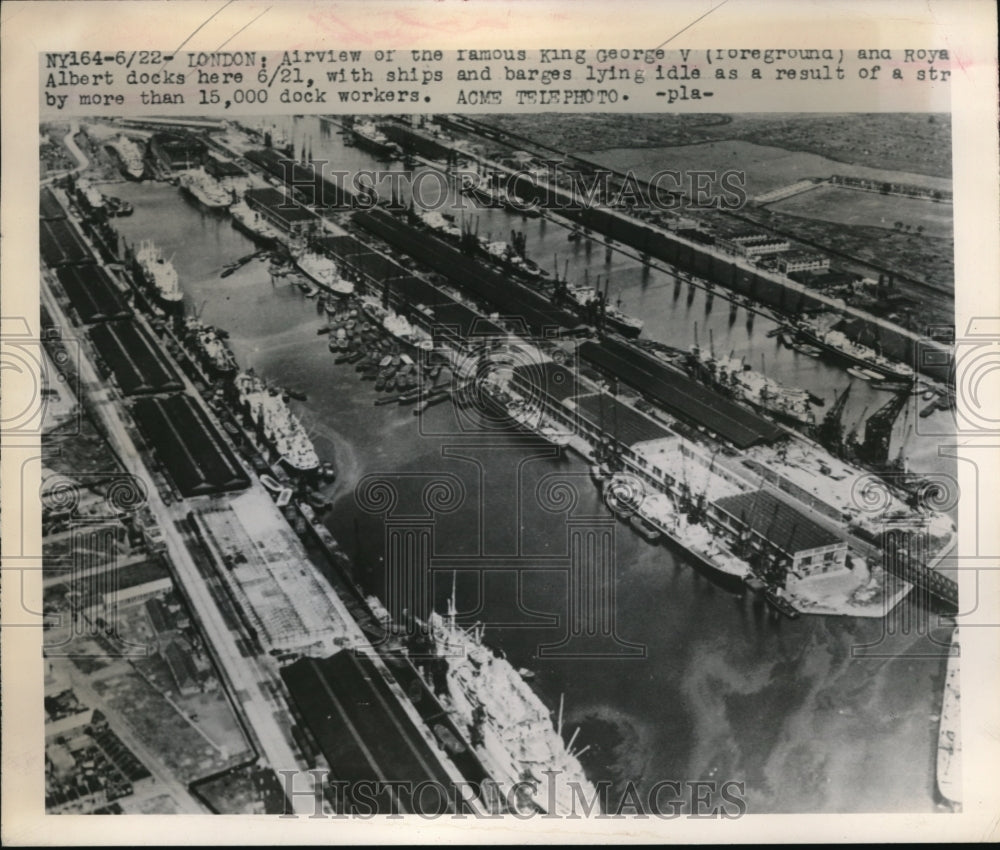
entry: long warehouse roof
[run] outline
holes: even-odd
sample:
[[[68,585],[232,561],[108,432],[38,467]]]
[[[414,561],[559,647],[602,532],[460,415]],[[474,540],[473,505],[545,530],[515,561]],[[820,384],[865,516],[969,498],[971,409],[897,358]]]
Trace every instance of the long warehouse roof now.
[[[387,780],[408,783],[411,789],[426,782],[447,786],[450,780],[438,760],[371,661],[348,649],[325,659],[302,658],[281,669],[280,673],[300,713],[327,761],[335,778],[349,784]],[[437,801],[435,794],[413,796],[401,793],[399,802],[394,802],[385,786],[373,789],[372,800],[379,813],[408,812],[420,807],[427,814],[453,810],[451,804],[432,806]]]
[[[588,341],[580,345],[580,355],[633,387],[655,399],[668,412],[682,420],[703,426],[740,448],[746,448],[757,444],[774,442],[784,436],[784,432],[777,426],[712,391],[631,345],[611,339],[607,339],[599,343]]]

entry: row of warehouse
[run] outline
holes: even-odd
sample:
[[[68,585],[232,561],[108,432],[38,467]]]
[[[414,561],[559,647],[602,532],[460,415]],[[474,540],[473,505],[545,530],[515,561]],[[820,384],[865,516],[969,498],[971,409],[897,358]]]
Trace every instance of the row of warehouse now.
[[[248,487],[249,479],[229,445],[196,400],[183,392],[185,386],[172,361],[139,321],[135,319],[126,295],[103,266],[98,264],[84,238],[68,218],[58,197],[46,186],[40,196],[41,230],[42,259],[51,267],[73,310],[85,326],[96,357],[96,365],[104,375],[112,377],[122,394],[131,401],[130,408],[137,425],[180,493],[186,497]],[[61,261],[70,254],[75,258],[73,264]]]

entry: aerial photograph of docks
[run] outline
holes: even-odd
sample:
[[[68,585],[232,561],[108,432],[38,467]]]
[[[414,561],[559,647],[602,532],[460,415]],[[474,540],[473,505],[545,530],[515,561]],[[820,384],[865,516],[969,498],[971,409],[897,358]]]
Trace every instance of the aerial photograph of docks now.
[[[734,818],[749,813],[943,813],[962,810],[955,459],[937,451],[955,425],[951,120],[948,114],[807,114],[279,115],[221,119],[149,117],[77,119],[40,125],[40,261],[44,415],[42,458],[46,809],[47,813],[394,814],[575,817],[627,815]]]

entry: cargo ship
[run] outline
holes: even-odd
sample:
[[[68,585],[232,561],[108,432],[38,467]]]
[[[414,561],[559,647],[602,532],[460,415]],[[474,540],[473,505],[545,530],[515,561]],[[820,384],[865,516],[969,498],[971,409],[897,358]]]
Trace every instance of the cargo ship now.
[[[147,284],[153,288],[162,306],[169,311],[177,312],[183,309],[183,295],[176,270],[170,260],[164,259],[161,252],[151,240],[143,240],[134,256],[137,265]]]
[[[305,430],[297,418],[291,412],[277,389],[268,387],[265,382],[251,372],[241,372],[234,378],[234,386],[240,406],[248,416],[262,438],[278,456],[283,466],[291,473],[304,474],[314,473],[319,469],[320,461]]]
[[[234,200],[232,192],[226,188],[202,168],[182,172],[178,177],[179,185],[184,192],[208,208],[215,209],[225,208],[231,205]]]
[[[519,253],[511,243],[501,240],[489,241],[479,238],[476,244],[483,255],[498,266],[527,278],[534,280],[548,277],[549,273],[540,267],[533,261]]]
[[[452,719],[465,735],[492,778],[508,789],[519,783],[527,798],[518,808],[522,811],[538,810],[552,815],[571,815],[574,810],[574,798],[598,799],[596,790],[587,778],[577,757],[563,739],[562,732],[553,722],[549,711],[522,676],[507,660],[483,644],[483,628],[480,624],[467,629],[457,625],[453,596],[449,601],[447,618],[432,612],[428,623],[434,654],[448,667],[445,674],[446,692],[438,695]],[[580,789],[576,795],[572,786]]]
[[[371,153],[380,158],[387,159],[392,157],[397,151],[395,144],[371,121],[366,121],[359,123],[355,123],[351,128],[351,137],[355,146]]]
[[[351,296],[356,288],[353,283],[345,279],[340,275],[337,263],[332,259],[323,254],[312,251],[305,251],[296,258],[296,267],[325,291],[341,297]]]
[[[236,372],[238,367],[234,356],[226,344],[223,337],[217,329],[194,319],[189,319],[187,323],[187,329],[198,353],[207,370],[213,377],[224,378],[233,376]]]
[[[861,369],[875,373],[881,377],[902,381],[912,382],[916,378],[913,369],[908,365],[890,360],[872,348],[850,340],[842,331],[830,329],[822,330],[815,321],[801,320],[795,324],[795,331],[798,338],[841,360]]]
[[[537,201],[532,201],[524,199],[514,194],[504,187],[497,187],[495,196],[506,210],[512,213],[521,215],[526,218],[537,218],[541,216],[541,211]]]
[[[640,517],[644,524],[654,529],[705,566],[721,574],[741,579],[750,573],[750,565],[724,547],[716,534],[702,524],[692,521],[676,502],[675,497],[667,493],[646,493],[646,487],[634,476],[627,473],[612,473],[603,480],[603,493],[605,501],[614,513],[625,518]]]
[[[509,383],[493,373],[487,375],[477,382],[475,397],[489,411],[498,415],[502,421],[511,423],[524,430],[539,436],[551,445],[561,447],[568,445],[571,440],[571,434],[568,428],[561,426],[552,418],[536,406],[531,404],[520,394],[511,390]]]
[[[126,178],[137,181],[142,180],[145,175],[146,165],[142,149],[134,141],[124,134],[121,134],[112,141],[107,144],[115,153],[119,161],[121,172]]]
[[[232,216],[234,227],[259,243],[267,247],[276,247],[282,244],[283,233],[254,210],[244,200],[240,200],[229,207],[229,211]]]
[[[618,306],[608,303],[606,297],[593,288],[580,286],[566,286],[566,294],[576,306],[578,311],[583,319],[588,322],[599,323],[602,317],[606,325],[626,337],[638,337],[642,332],[644,325],[643,321],[624,313]]]
[[[961,806],[963,797],[962,788],[960,720],[960,646],[959,629],[956,625],[953,633],[948,661],[940,719],[937,754],[937,786],[942,797],[956,808]]]
[[[787,387],[759,372],[753,370],[743,359],[733,356],[717,358],[696,344],[691,349],[684,365],[690,374],[724,394],[742,401],[791,425],[815,426],[816,419],[812,406],[812,396],[804,389]]]
[[[294,158],[294,145],[285,130],[273,123],[271,128],[263,133],[265,145],[270,147],[274,150],[290,158]]]

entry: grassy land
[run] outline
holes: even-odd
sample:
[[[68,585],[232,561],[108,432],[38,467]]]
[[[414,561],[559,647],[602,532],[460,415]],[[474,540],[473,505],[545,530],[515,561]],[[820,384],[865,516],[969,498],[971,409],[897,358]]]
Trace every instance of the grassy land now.
[[[894,231],[898,222],[912,232],[921,227],[921,234],[949,240],[953,237],[953,209],[951,203],[937,203],[927,200],[885,195],[833,186],[823,186],[768,205],[773,212],[849,225],[871,226]]]
[[[519,133],[556,148],[589,151],[623,147],[642,148],[727,140],[740,140],[792,150],[817,154],[840,162],[951,179],[951,119],[947,114],[822,114],[814,115],[769,113],[728,115],[700,114],[681,115],[657,114],[545,114],[541,121],[539,115],[481,115],[478,119],[507,131]]]

